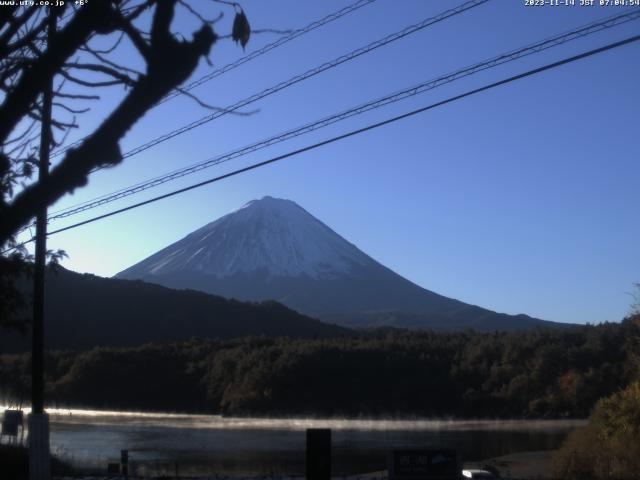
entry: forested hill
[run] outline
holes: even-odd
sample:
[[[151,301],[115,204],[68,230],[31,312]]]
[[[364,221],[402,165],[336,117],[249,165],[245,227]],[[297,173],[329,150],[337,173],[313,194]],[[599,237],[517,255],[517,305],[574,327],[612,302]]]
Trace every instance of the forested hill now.
[[[80,274],[60,268],[57,273],[48,271],[46,293],[46,348],[57,349],[71,348],[80,349],[96,346],[133,346],[154,341],[182,341],[193,337],[216,338],[228,338],[251,335],[310,337],[337,336],[351,334],[350,330],[321,322],[300,314],[276,302],[252,303],[226,299],[217,296],[189,290],[175,290],[145,282],[103,278],[88,274]],[[28,347],[28,339],[2,332],[0,339],[0,352],[25,351]]]
[[[224,413],[230,415],[293,416],[370,416],[541,417],[586,417],[597,400],[621,389],[640,374],[640,315],[617,324],[519,332],[480,333],[471,331],[450,333],[420,332],[392,332],[326,339],[250,338],[221,341],[203,340],[166,344],[154,344],[133,348],[97,348],[83,352],[54,352],[47,356],[47,400],[60,405],[97,408]],[[27,399],[30,381],[27,355],[3,355],[0,361],[0,401]]]

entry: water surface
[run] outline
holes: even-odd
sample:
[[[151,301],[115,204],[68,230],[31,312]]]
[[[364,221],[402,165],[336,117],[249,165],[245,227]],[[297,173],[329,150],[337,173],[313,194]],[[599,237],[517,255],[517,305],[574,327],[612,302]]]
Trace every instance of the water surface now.
[[[578,420],[517,421],[405,419],[401,420],[363,419],[288,419],[224,418],[219,416],[139,413],[80,410],[49,410],[51,421],[51,449],[81,469],[104,471],[108,462],[118,461],[120,449],[129,449],[131,460],[141,474],[173,474],[177,463],[180,475],[286,476],[304,474],[305,432],[307,428],[332,428],[334,475],[350,475],[386,469],[389,450],[406,448],[456,448],[465,461],[475,461],[520,451],[556,449],[568,432],[585,422]]]

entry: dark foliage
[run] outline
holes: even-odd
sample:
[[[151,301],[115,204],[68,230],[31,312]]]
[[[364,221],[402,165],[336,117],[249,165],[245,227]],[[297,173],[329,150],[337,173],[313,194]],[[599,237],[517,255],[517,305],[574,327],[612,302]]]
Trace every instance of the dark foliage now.
[[[624,389],[598,401],[587,426],[572,432],[554,456],[554,470],[558,478],[577,480],[585,478],[596,479],[640,479],[640,382],[634,382]]]
[[[29,477],[28,473],[29,469],[28,462],[28,451],[26,447],[11,445],[0,445],[0,464],[2,467],[2,478],[14,480],[27,480]],[[53,456],[52,461],[52,473],[55,475],[72,475],[74,472],[68,464]]]
[[[198,9],[205,8],[201,3],[182,0],[122,0],[115,2],[85,2],[81,8],[68,1],[58,8],[47,9],[32,5],[6,6],[0,15],[0,89],[2,96],[0,108],[0,246],[13,246],[16,233],[42,209],[88,182],[89,175],[97,169],[118,165],[123,159],[119,144],[121,138],[165,96],[185,82],[197,67],[201,59],[208,59],[211,49],[219,38],[213,29],[214,20],[207,20]],[[104,88],[121,87],[120,98],[96,128],[62,155],[46,178],[35,182],[29,180],[39,160],[36,147],[42,147],[38,127],[46,116],[42,91],[50,91],[53,99],[51,125],[53,132],[45,137],[52,148],[63,146],[70,130],[81,126],[76,117],[88,112],[87,102],[99,100]],[[190,32],[173,30],[174,18],[179,10],[188,13],[194,20]],[[243,13],[241,22],[232,30],[245,47],[251,30]],[[125,65],[121,60],[120,45],[132,47],[138,56],[135,65]],[[22,184],[21,192],[14,194],[14,186]],[[228,9],[237,5],[226,2]]]
[[[242,46],[243,50],[248,42],[251,34],[251,29],[247,18],[243,10],[238,11],[234,19],[232,34],[232,37],[235,42],[239,42]]]
[[[31,2],[15,2],[0,9],[0,252],[0,328],[22,333],[26,330],[24,306],[29,302],[13,287],[13,277],[24,274],[20,260],[28,260],[28,255],[16,236],[25,230],[39,212],[65,195],[87,184],[90,174],[98,169],[115,166],[123,160],[119,144],[121,138],[166,95],[174,91],[191,76],[202,59],[207,59],[219,37],[213,30],[213,21],[206,20],[198,11],[201,2],[189,2],[185,0],[120,0],[83,2],[38,2],[51,4],[50,8]],[[100,100],[103,91],[120,87],[119,99],[106,114],[98,127],[86,131],[87,135],[64,150],[47,176],[34,181],[33,173],[39,169],[41,158],[49,156],[49,150],[65,145],[69,132],[79,127],[78,117],[90,110],[86,103]],[[188,11],[195,19],[191,41],[171,28],[177,10]],[[134,68],[121,62],[121,53],[128,43],[139,55]],[[249,40],[248,22],[243,13],[242,46]],[[47,255],[55,262],[64,252]],[[187,95],[203,106],[211,108],[192,95]]]
[[[195,337],[229,338],[252,335],[308,337],[350,335],[351,331],[341,327],[326,324],[297,313],[276,302],[251,303],[238,301],[189,290],[175,290],[139,281],[109,279],[87,274],[78,274],[59,267],[47,274],[45,344],[51,349],[85,349],[97,346],[136,346],[149,342],[183,341]],[[16,334],[6,333],[0,336],[0,352],[16,353],[30,349],[29,338]],[[29,293],[31,284],[24,282],[23,288]]]
[[[0,256],[0,329],[12,329],[21,335],[24,335],[27,329],[27,323],[25,319],[26,309],[26,303],[25,299],[18,289],[15,280],[18,277],[29,278],[31,269],[29,264],[23,261],[20,255],[5,257]]]
[[[620,323],[575,328],[487,334],[469,331],[452,333],[414,332],[368,333],[355,337],[304,339],[249,337],[232,340],[192,340],[184,343],[152,344],[134,348],[98,348],[83,352],[60,351],[49,354],[47,361],[47,399],[56,404],[107,408],[213,412],[236,415],[430,416],[489,417],[586,417],[598,399],[611,394],[628,384],[636,377],[639,355],[640,317],[635,316]],[[5,401],[28,397],[28,357],[24,355],[5,355],[0,358],[0,383]]]

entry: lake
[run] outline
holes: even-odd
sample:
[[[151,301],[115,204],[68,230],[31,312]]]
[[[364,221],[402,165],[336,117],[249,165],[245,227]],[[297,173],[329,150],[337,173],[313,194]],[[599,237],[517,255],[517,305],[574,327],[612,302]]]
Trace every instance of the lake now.
[[[585,424],[581,420],[507,421],[481,420],[435,420],[431,419],[397,420],[275,419],[233,418],[205,415],[160,414],[79,410],[48,410],[51,418],[51,450],[80,469],[105,471],[107,462],[119,462],[121,449],[128,449],[131,461],[140,474],[173,474],[176,461],[180,475],[263,476],[291,476],[304,474],[306,428],[332,428],[334,476],[343,476],[382,470],[386,468],[388,452],[393,449],[412,448],[456,448],[461,454],[463,461],[475,461],[522,451],[556,449],[570,430]]]

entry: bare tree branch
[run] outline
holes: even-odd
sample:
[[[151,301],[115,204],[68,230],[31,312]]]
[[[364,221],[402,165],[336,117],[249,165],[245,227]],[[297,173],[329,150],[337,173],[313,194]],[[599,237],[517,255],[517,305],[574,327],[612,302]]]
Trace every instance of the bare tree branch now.
[[[215,111],[223,112],[227,114],[235,115],[240,116],[250,116],[255,114],[259,112],[259,108],[248,112],[244,112],[240,111],[227,109],[211,105],[203,101],[195,95],[184,89],[179,87],[174,88],[184,95],[193,100],[199,105],[204,108]]]
[[[81,79],[71,74],[67,71],[61,70],[59,73],[66,79],[73,83],[83,86],[88,87],[105,87],[126,84],[128,83],[121,80],[99,81],[90,81]]]
[[[80,51],[81,50],[86,52],[93,56],[101,62],[115,69],[123,72],[130,73],[140,76],[142,72],[131,68],[120,65],[108,59],[104,54],[89,47],[81,47]]]
[[[64,104],[59,102],[52,102],[53,106],[61,108],[66,111],[73,114],[81,114],[90,111],[90,108],[79,109],[75,109]]]
[[[77,13],[62,31],[57,34],[55,41],[49,47],[45,53],[35,60],[30,68],[25,70],[13,91],[12,95],[6,97],[0,108],[0,141],[6,139],[21,118],[25,116],[30,106],[45,86],[47,81],[61,70],[63,64],[79,46],[85,43],[89,35],[96,29],[104,28],[106,22],[105,18],[111,15],[111,7],[105,2],[91,2],[81,9]]]
[[[72,99],[83,100],[99,100],[101,96],[97,95],[75,94],[59,92],[53,94],[56,97]]]
[[[164,96],[187,80],[197,66],[199,59],[207,56],[217,37],[209,25],[204,25],[193,34],[193,40],[188,42],[175,39],[170,30],[177,0],[165,0],[157,4],[152,21],[151,41],[148,47],[146,72],[137,80],[123,100],[95,131],[76,148],[69,150],[59,164],[54,168],[46,179],[26,187],[7,208],[0,209],[0,244],[5,243],[15,231],[30,221],[41,204],[50,205],[64,195],[87,183],[90,172],[96,167],[117,165],[122,159],[118,142],[136,122]],[[62,67],[72,52],[70,46],[65,57],[61,53],[57,53],[57,70],[51,69],[56,73],[61,73]],[[83,35],[76,34],[76,48],[85,43],[90,32],[83,31]],[[9,122],[0,117],[0,134],[10,126]],[[58,35],[59,39],[48,51],[59,47],[64,31]],[[118,15],[117,24],[121,26],[122,15]],[[77,15],[86,11],[82,9]],[[23,112],[29,109],[22,107]],[[69,23],[74,24],[75,19]]]
[[[122,31],[116,40],[113,45],[103,50],[99,50],[92,48],[87,47],[89,46],[80,47],[80,50],[84,50],[91,51],[92,53],[103,54],[101,55],[106,55],[113,52],[113,51],[117,49],[125,35],[126,34]]]
[[[135,82],[136,81],[127,75],[117,71],[113,68],[104,65],[98,64],[71,62],[73,63],[65,63],[63,67],[68,68],[82,70],[86,70],[96,72],[107,75],[112,77],[120,83],[130,86],[134,86]]]

